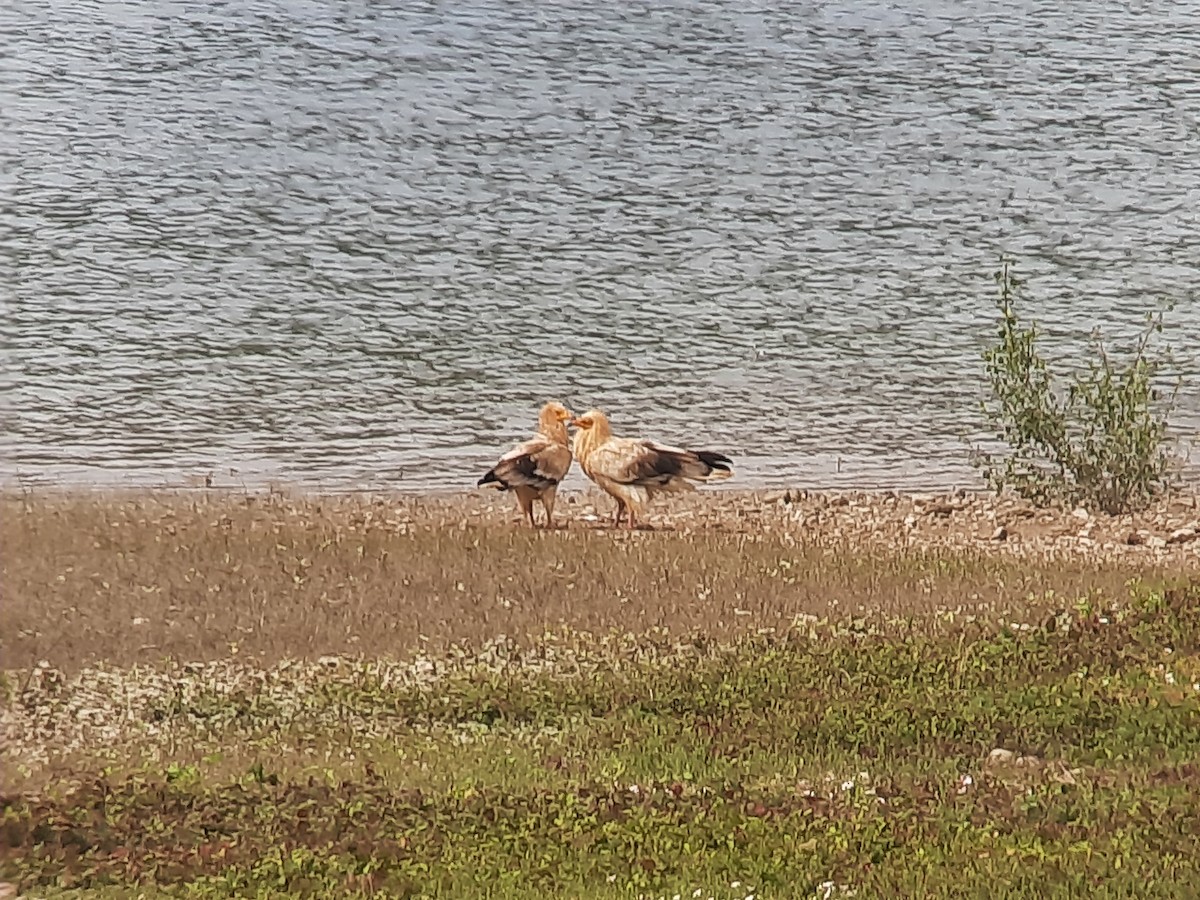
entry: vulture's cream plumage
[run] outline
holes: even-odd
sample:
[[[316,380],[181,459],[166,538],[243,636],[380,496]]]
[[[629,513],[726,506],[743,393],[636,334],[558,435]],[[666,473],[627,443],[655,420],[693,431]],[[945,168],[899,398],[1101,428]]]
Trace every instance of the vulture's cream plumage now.
[[[502,491],[512,490],[515,494],[522,513],[529,519],[530,524],[536,527],[534,516],[534,501],[539,500],[545,509],[547,526],[551,526],[556,493],[572,462],[572,453],[568,443],[567,423],[573,416],[561,403],[550,402],[541,407],[536,432],[534,436],[512,448],[479,480],[478,486],[491,485]]]
[[[577,429],[572,452],[587,476],[618,502],[614,523],[619,525],[623,513],[628,513],[628,526],[633,529],[635,516],[640,516],[651,499],[658,493],[693,491],[695,482],[711,482],[731,477],[733,472],[730,458],[716,451],[696,451],[664,445],[645,439],[614,437],[607,415],[594,409],[570,421]]]

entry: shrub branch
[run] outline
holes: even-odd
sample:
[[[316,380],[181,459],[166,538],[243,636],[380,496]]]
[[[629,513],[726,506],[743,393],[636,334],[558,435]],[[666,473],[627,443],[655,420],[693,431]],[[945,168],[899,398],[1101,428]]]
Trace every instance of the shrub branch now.
[[[1151,352],[1151,339],[1162,331],[1162,312],[1150,314],[1125,366],[1113,359],[1097,331],[1090,336],[1093,353],[1084,372],[1069,375],[1065,392],[1056,389],[1056,381],[1037,348],[1041,333],[1035,322],[1024,326],[1016,311],[1022,285],[1006,260],[996,275],[999,291],[996,304],[1000,317],[996,343],[982,353],[992,398],[982,403],[983,414],[1009,449],[1005,455],[977,453],[974,459],[990,487],[999,492],[1009,489],[1040,504],[1083,504],[1114,514],[1141,508],[1174,484],[1178,462],[1168,448],[1167,429],[1178,383],[1161,410],[1154,384],[1167,359]]]

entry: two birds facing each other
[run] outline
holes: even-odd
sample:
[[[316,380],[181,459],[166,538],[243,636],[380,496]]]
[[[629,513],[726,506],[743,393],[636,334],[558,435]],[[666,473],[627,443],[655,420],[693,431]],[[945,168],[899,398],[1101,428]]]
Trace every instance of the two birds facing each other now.
[[[695,482],[711,482],[730,478],[733,472],[730,458],[718,452],[689,450],[660,444],[648,439],[614,437],[607,415],[595,408],[577,417],[559,402],[548,402],[541,408],[535,435],[509,450],[478,482],[479,486],[493,486],[502,491],[513,491],[523,514],[535,528],[534,502],[539,500],[545,509],[547,526],[551,526],[557,488],[568,472],[573,460],[577,460],[586,475],[617,502],[614,524],[619,526],[623,515],[627,514],[628,528],[635,528],[635,516],[640,517],[651,498],[660,493],[693,491]],[[569,437],[567,425],[577,428],[572,442]]]

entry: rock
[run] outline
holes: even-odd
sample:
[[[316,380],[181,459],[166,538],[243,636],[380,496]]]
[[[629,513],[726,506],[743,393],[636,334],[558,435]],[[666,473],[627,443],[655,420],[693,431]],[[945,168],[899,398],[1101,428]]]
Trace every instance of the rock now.
[[[1075,518],[1085,522],[1091,518],[1090,513],[1084,508],[1080,507],[1073,510],[1072,514]]]
[[[987,761],[988,765],[995,766],[1008,765],[1014,762],[1016,755],[1013,751],[1002,748],[995,748],[989,753]]]
[[[1146,538],[1145,545],[1152,549],[1164,549],[1167,545],[1167,540],[1160,536],[1156,535],[1152,535]]]
[[[1055,782],[1066,785],[1073,786],[1077,784],[1075,776],[1080,770],[1071,770],[1064,764],[1060,762],[1056,765],[1051,777]]]
[[[992,541],[1003,541],[1007,539],[1008,535],[1007,529],[1002,525],[995,529],[991,537]]]
[[[1200,528],[1195,524],[1191,524],[1172,531],[1166,539],[1166,544],[1181,544],[1195,539],[1200,533]]]
[[[1029,755],[1016,757],[1015,765],[1019,767],[1032,768],[1041,768],[1042,762],[1038,757]]]

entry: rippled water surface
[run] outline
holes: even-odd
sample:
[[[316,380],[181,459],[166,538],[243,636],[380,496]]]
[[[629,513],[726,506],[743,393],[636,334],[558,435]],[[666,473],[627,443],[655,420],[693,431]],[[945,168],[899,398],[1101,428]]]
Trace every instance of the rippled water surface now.
[[[1186,383],[1176,423],[1187,440],[1200,429],[1200,0],[943,0],[898,4],[845,0],[791,0],[754,8],[728,0],[593,3],[520,0],[170,3],[17,1],[2,8],[0,259],[3,263],[4,480],[170,484],[211,471],[219,483],[281,481],[338,488],[468,486],[498,453],[527,432],[544,397],[608,409],[618,430],[725,449],[739,461],[741,482],[921,486],[969,482],[964,441],[979,435],[980,345],[990,332],[991,277],[999,252],[1013,253],[1029,280],[1028,308],[1072,357],[1093,326],[1126,338],[1161,300],[1174,300],[1167,333]]]

